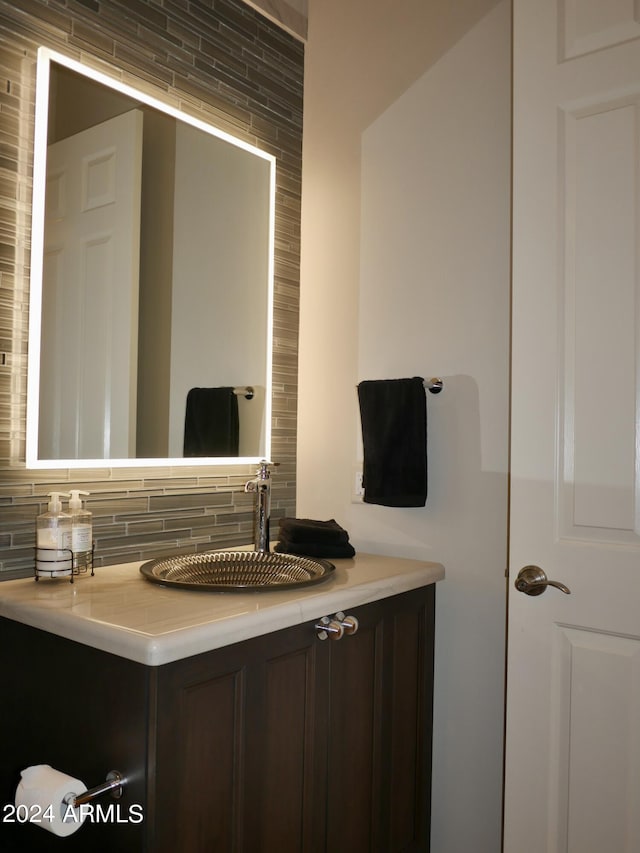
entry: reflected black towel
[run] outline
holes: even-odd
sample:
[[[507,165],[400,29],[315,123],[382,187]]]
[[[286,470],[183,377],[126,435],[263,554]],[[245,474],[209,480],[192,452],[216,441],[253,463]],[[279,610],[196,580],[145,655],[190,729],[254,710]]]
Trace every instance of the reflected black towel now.
[[[239,452],[239,421],[237,397],[233,392],[233,387],[220,387],[218,388],[192,388],[187,394],[183,453],[185,457],[237,456]]]
[[[285,517],[280,520],[280,538],[285,539],[290,543],[321,543],[339,545],[348,543],[349,539],[348,532],[333,519],[326,521],[321,521],[310,519],[302,519]]]
[[[358,386],[364,453],[363,480],[364,502],[395,507],[416,507],[425,505],[427,496],[427,431],[426,398],[423,378],[363,381]]]
[[[348,542],[340,544],[321,542],[293,542],[289,541],[285,538],[281,538],[273,550],[279,553],[288,553],[303,556],[326,558],[349,558],[354,556],[356,552],[352,545]]]

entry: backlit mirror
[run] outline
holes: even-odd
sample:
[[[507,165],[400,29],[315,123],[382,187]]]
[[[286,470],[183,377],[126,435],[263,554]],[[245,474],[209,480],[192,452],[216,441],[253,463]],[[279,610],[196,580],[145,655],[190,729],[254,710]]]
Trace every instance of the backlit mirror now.
[[[105,467],[250,463],[270,456],[275,157],[68,58],[43,48],[39,50],[36,104],[27,417],[27,466],[32,468]]]

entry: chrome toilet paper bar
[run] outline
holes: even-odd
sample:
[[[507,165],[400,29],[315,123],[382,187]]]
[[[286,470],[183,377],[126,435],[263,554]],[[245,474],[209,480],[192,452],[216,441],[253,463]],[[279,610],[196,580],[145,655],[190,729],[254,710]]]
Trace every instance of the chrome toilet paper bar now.
[[[65,804],[75,808],[83,804],[90,802],[96,798],[106,793],[110,793],[113,799],[118,799],[122,796],[123,788],[127,781],[118,771],[110,771],[107,775],[105,782],[78,795],[71,793],[65,797]]]

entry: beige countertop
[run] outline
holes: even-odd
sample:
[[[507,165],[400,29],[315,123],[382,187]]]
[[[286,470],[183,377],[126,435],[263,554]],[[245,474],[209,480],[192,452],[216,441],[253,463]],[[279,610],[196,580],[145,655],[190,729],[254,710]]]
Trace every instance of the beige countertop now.
[[[72,584],[65,578],[22,579],[0,583],[0,616],[151,666],[161,665],[257,636],[434,583],[444,578],[444,568],[438,563],[359,553],[354,559],[331,560],[337,569],[329,579],[306,589],[252,592],[209,592],[172,589],[147,581],[140,573],[141,562],[97,568],[93,577],[81,576]]]

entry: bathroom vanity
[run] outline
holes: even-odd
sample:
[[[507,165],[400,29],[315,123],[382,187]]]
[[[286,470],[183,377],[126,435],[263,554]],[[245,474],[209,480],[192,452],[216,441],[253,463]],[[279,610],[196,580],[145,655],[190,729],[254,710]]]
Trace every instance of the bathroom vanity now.
[[[1,850],[105,850],[195,853],[282,851],[428,851],[429,831],[435,583],[445,576],[439,564],[360,554],[353,560],[336,560],[332,578],[309,589],[252,593],[211,593],[169,589],[143,580],[138,563],[104,568],[71,584],[62,579],[0,583],[0,634],[2,669],[0,800],[11,804],[21,768],[43,762],[83,780],[88,788],[101,783],[109,770],[118,770],[128,779],[112,821],[86,823],[64,841],[34,825],[0,823]],[[357,631],[332,641],[320,620],[340,613],[357,618]]]

